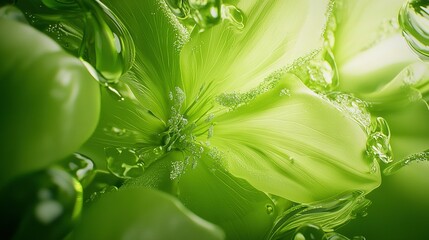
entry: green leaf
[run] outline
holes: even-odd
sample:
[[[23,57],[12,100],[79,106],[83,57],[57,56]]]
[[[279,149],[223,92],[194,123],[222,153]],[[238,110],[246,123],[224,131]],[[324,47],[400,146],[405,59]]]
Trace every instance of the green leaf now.
[[[184,207],[181,203],[169,195],[153,190],[145,188],[130,188],[121,190],[114,192],[107,193],[101,198],[95,202],[84,212],[81,223],[75,228],[72,239],[86,240],[87,239],[120,239],[127,240],[138,239],[159,240],[172,239],[183,240],[196,239],[217,240],[224,239],[224,234],[219,228],[195,215]]]
[[[215,125],[210,143],[224,153],[224,162],[227,168],[233,175],[245,179],[256,188],[264,192],[271,193],[296,202],[311,202],[339,194],[345,191],[358,190],[369,192],[380,184],[380,176],[377,164],[364,156],[367,138],[366,133],[348,114],[337,109],[332,103],[317,95],[302,84],[300,80],[292,75],[285,75],[275,88],[242,107],[219,116],[214,119]]]
[[[300,57],[307,55],[322,46],[322,35],[326,20],[328,1],[313,0],[273,1],[275,0],[263,1],[248,0],[250,1],[241,1],[236,5],[244,13],[245,25],[241,30],[233,26],[229,21],[225,21],[203,32],[193,32],[191,39],[182,49],[180,63],[182,72],[183,90],[187,93],[186,106],[192,106],[188,113],[190,117],[205,112],[216,95],[227,92],[246,90],[256,86],[270,74],[274,71],[291,64]]]

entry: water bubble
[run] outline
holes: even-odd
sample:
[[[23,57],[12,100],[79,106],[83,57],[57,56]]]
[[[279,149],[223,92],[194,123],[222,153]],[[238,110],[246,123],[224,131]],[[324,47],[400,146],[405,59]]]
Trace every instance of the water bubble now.
[[[379,160],[385,163],[389,163],[393,161],[393,155],[390,143],[390,130],[388,124],[384,118],[378,117],[372,124],[373,131],[369,134],[366,145],[366,153],[369,158]]]
[[[325,233],[324,233],[323,229],[316,225],[312,224],[305,224],[296,229],[296,230],[294,234],[293,240],[322,240],[323,237]]]
[[[116,176],[120,178],[132,178],[137,177],[142,175],[144,171],[144,166],[140,163],[142,163],[139,156],[134,149],[124,147],[120,148],[110,147],[106,147],[105,152],[108,170]]]
[[[399,23],[402,29],[403,35],[413,50],[418,54],[421,59],[425,60],[429,60],[429,2],[422,0],[409,0],[401,9],[399,15]]]

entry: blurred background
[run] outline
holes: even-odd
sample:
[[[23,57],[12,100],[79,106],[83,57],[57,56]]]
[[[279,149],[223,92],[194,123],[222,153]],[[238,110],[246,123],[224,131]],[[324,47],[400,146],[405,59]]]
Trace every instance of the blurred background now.
[[[367,210],[368,215],[354,220],[337,231],[349,237],[356,236],[363,236],[368,240],[425,240],[429,239],[429,163],[421,162],[405,167],[392,176],[384,177],[381,187],[369,194],[367,198],[371,200],[372,204]]]

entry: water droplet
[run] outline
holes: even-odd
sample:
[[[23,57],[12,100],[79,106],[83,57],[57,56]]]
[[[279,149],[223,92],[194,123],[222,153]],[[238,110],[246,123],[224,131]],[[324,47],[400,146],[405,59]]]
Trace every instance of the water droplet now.
[[[244,20],[244,15],[242,11],[236,7],[232,5],[227,4],[223,4],[225,5],[222,5],[222,18],[230,21],[232,25],[239,29],[243,29],[245,27]]]
[[[325,233],[324,232],[319,226],[312,224],[305,224],[296,229],[293,239],[294,240],[322,240],[323,237]]]
[[[207,28],[211,27],[219,23],[221,19],[221,0],[188,0],[189,4],[191,8],[190,14],[198,26],[203,30]]]
[[[267,214],[272,215],[274,213],[274,209],[273,205],[269,204],[266,205],[266,210]]]
[[[379,116],[372,124],[373,131],[369,134],[366,145],[366,150],[367,156],[371,159],[375,160],[379,160],[385,163],[389,163],[393,161],[392,157],[393,155],[390,143],[390,130],[387,121],[380,117]]]
[[[331,91],[337,87],[339,83],[338,75],[338,71],[335,59],[333,53],[329,47],[325,47],[315,56],[304,64],[299,62],[295,68],[290,71],[298,76],[308,87],[316,91],[321,92]]]
[[[179,0],[165,0],[165,1],[169,7],[173,14],[182,19],[183,19],[187,18],[190,13],[189,4],[188,5],[187,1]]]
[[[108,170],[116,176],[120,178],[132,178],[137,177],[142,175],[144,171],[144,167],[141,163],[139,156],[134,149],[128,148],[124,148],[106,147],[105,150],[107,165]]]
[[[127,130],[123,128],[120,128],[114,126],[108,127],[107,127],[102,130],[108,135],[117,137],[126,136],[128,131]]]
[[[222,0],[166,0],[167,5],[170,9],[173,14],[177,17],[180,22],[191,30],[196,26],[198,26],[199,30],[202,31],[215,25],[221,22],[222,19],[228,20],[230,23],[238,29],[243,29],[245,20],[243,12],[235,6],[228,4],[222,4]]]
[[[429,2],[421,0],[409,0],[401,9],[399,15],[399,23],[402,29],[403,35],[413,50],[418,54],[421,59],[425,60],[429,60]]]
[[[368,110],[368,104],[364,101],[360,100],[360,99],[353,96],[352,95],[339,92],[332,92],[321,96],[325,97],[329,101],[334,104],[335,107],[341,111],[347,114],[354,120],[368,133],[371,131],[371,116]]]
[[[175,161],[171,163],[170,179],[173,180],[174,180],[181,176],[184,173],[185,169],[185,165],[183,161]]]
[[[279,96],[288,96],[288,98],[291,94],[289,89],[285,88],[284,88],[280,90]]]
[[[67,158],[61,165],[70,173],[77,179],[80,181],[91,174],[94,170],[94,162],[88,157],[82,154],[76,153],[74,153],[71,157]]]
[[[422,152],[414,154],[413,154],[405,158],[400,161],[393,163],[386,168],[383,172],[386,175],[391,175],[395,173],[404,167],[414,163],[425,162],[429,162],[429,150],[427,150]]]
[[[130,69],[134,61],[135,51],[133,40],[129,32],[119,18],[108,8],[100,1],[87,0],[73,1],[63,0],[59,1],[55,0],[41,0],[39,5],[17,2],[18,7],[25,10],[27,18],[33,26],[43,31],[67,50],[81,59],[94,77],[104,86],[115,84],[124,73]]]
[[[326,61],[322,60],[313,60],[309,62],[311,63],[307,66],[308,73],[311,81],[317,85],[321,85],[324,89],[332,83],[333,75],[332,69],[330,65]]]
[[[119,18],[108,8],[99,1],[80,1],[80,6],[90,13],[85,15],[86,24],[80,50],[80,56],[82,60],[89,63],[95,68],[98,73],[97,79],[103,84],[115,84],[124,73],[130,69],[134,60],[135,50],[133,40],[130,34]]]
[[[152,152],[154,152],[152,153],[156,155],[154,156],[159,156],[163,154],[164,152],[164,148],[161,146],[157,146],[159,147],[154,148]]]
[[[100,190],[92,193],[86,201],[87,202],[93,202],[103,195],[104,194],[110,192],[118,191],[118,187],[114,186],[106,186]]]

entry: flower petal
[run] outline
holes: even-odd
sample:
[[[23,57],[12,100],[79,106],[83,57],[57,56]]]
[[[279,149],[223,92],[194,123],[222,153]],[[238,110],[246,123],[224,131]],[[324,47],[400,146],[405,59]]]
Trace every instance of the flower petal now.
[[[125,26],[129,29],[134,41],[136,49],[136,60],[130,74],[125,77],[126,81],[133,81],[137,99],[148,109],[158,117],[165,120],[169,114],[170,105],[168,95],[176,86],[180,86],[179,53],[179,49],[186,39],[186,32],[170,13],[167,8],[164,1],[156,0],[149,0],[145,1],[131,0],[118,1],[108,0],[106,4],[119,16],[121,16]]]
[[[334,52],[336,56],[337,63],[344,63],[348,61],[359,53],[373,45],[378,41],[390,35],[391,31],[398,31],[399,26],[397,26],[397,16],[400,8],[404,2],[404,0],[379,0],[375,1],[371,0],[347,1],[341,0],[336,3],[335,15],[337,26],[335,33],[335,45]]]
[[[246,22],[243,29],[238,29],[226,21],[203,32],[194,32],[192,38],[183,48],[181,54],[181,65],[184,90],[187,95],[187,106],[191,105],[196,99],[200,100],[189,113],[191,115],[196,112],[203,112],[207,105],[206,99],[211,99],[221,93],[232,91],[248,89],[254,87],[275,70],[291,64],[294,60],[309,54],[322,46],[322,35],[326,20],[328,1],[324,0],[260,1],[250,0],[252,1],[240,1],[237,6],[244,14]],[[204,100],[200,98],[202,90],[206,92]]]
[[[380,176],[377,164],[364,156],[367,137],[363,129],[345,113],[340,111],[331,103],[305,87],[300,80],[292,75],[287,76],[272,90],[260,96],[248,104],[220,116],[213,120],[215,124],[210,144],[224,153],[226,168],[235,176],[243,178],[259,190],[280,196],[296,202],[311,202],[339,194],[345,191],[356,190],[370,191],[380,184]]]
[[[398,33],[376,44],[370,48],[358,53],[348,61],[342,64],[338,64],[340,77],[340,84],[339,88],[344,91],[351,92],[366,92],[375,91],[384,84],[388,83],[392,79],[407,66],[418,60],[417,56],[412,52],[403,37]]]
[[[427,101],[429,100],[429,65],[424,63],[415,63],[406,68],[392,80],[373,92],[367,93],[357,93],[356,95],[370,103],[370,110],[376,115],[382,116],[388,121],[391,132],[391,140],[395,158],[399,160],[411,154],[423,151],[429,147],[429,115],[429,110]]]

